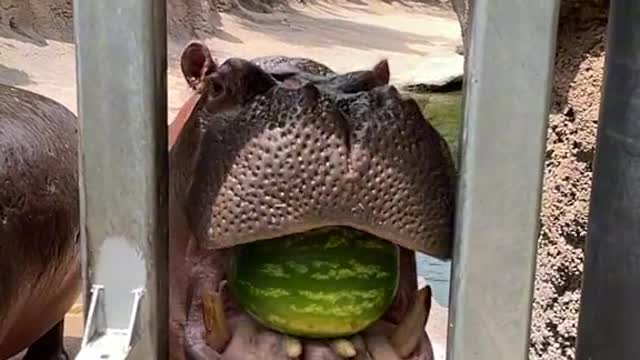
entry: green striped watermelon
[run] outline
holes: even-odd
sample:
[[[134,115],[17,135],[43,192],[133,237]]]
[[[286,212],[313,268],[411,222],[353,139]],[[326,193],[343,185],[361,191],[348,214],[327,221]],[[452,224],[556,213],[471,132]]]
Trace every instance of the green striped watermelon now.
[[[308,338],[327,338],[352,335],[362,330],[381,317],[392,303],[397,290],[399,275],[399,248],[393,244],[363,232],[341,227],[331,227],[269,240],[264,240],[239,246],[234,249],[228,273],[228,284],[231,295],[242,308],[264,326],[283,333]]]

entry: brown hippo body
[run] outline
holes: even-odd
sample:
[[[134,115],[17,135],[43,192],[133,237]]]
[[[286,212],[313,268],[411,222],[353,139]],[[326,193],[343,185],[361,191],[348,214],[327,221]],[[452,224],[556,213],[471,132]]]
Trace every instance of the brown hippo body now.
[[[176,140],[170,151],[170,294],[170,359],[203,359],[282,360],[290,358],[328,360],[347,358],[378,360],[430,360],[434,357],[424,328],[430,306],[430,288],[417,292],[415,250],[441,258],[451,256],[455,175],[452,159],[445,141],[423,116],[415,101],[403,97],[389,84],[388,64],[383,60],[370,70],[339,74],[310,74],[291,65],[284,72],[255,62],[232,58],[219,65],[215,63],[204,45],[192,42],[184,51],[182,61],[183,74],[197,94],[180,115],[184,117],[174,129]],[[336,226],[367,232],[401,246],[401,281],[394,304],[375,325],[348,339],[315,340],[295,339],[262,327],[236,305],[225,287],[225,263],[233,246]]]
[[[78,296],[81,283],[80,269],[77,161],[78,126],[76,116],[59,103],[34,93],[0,84],[0,359],[6,359],[29,346],[25,359],[67,359],[62,343],[63,318]]]

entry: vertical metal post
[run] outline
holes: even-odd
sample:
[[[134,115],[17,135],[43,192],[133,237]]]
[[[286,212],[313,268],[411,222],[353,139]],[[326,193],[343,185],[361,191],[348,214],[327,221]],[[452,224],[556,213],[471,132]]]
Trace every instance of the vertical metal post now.
[[[81,123],[80,185],[81,197],[81,237],[83,245],[83,272],[86,288],[86,327],[79,359],[164,359],[167,355],[167,270],[168,262],[167,239],[167,178],[166,5],[164,0],[74,0],[74,8],[79,107]]]
[[[537,244],[546,134],[555,52],[556,35],[560,0],[535,1],[527,0],[476,0],[472,9],[469,52],[466,70],[465,116],[461,142],[462,147],[455,245],[452,277],[448,348],[448,360],[515,360],[528,358],[531,304]]]
[[[636,0],[612,0],[610,4],[608,43],[606,54],[605,78],[595,157],[588,231],[585,254],[584,275],[577,341],[577,360],[635,360],[640,359],[640,312],[638,308],[640,295],[640,3]]]

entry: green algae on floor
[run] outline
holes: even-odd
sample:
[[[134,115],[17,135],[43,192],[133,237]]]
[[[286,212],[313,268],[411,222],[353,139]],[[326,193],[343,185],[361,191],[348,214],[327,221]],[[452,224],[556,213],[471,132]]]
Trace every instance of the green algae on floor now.
[[[405,93],[414,99],[420,107],[425,117],[443,136],[451,149],[454,160],[457,164],[459,135],[462,123],[462,91],[442,93]]]

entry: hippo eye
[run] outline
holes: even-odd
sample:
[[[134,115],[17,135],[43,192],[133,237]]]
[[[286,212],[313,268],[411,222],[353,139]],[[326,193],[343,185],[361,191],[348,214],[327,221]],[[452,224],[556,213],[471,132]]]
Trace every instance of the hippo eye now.
[[[211,90],[213,91],[213,95],[216,96],[220,95],[223,93],[224,89],[224,85],[217,79],[212,79],[211,84]]]
[[[213,88],[216,93],[222,92],[223,90],[223,89],[222,85],[216,82],[216,83],[213,84]]]

